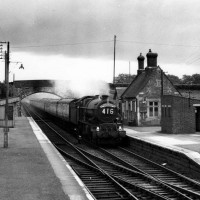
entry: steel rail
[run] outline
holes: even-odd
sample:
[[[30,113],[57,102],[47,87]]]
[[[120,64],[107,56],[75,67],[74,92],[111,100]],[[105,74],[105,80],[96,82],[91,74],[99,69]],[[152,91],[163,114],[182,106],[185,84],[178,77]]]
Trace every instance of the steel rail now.
[[[129,169],[120,165],[118,165],[106,160],[95,156],[91,154],[84,150],[82,150],[79,148],[85,154],[98,162],[98,166],[100,163],[104,163],[106,166],[101,167],[103,170],[108,171],[110,172],[107,172],[114,176],[113,174],[122,173],[122,177],[123,175],[123,173],[127,175],[131,175],[127,177],[131,180],[136,176],[141,181],[146,181],[146,183],[141,183],[144,185],[147,185],[147,188],[145,188],[145,186],[142,188],[147,189],[149,186],[150,188],[149,183],[150,185],[154,183],[155,184],[158,186],[156,187],[161,187],[166,189],[172,193],[174,193],[175,196],[179,196],[182,199],[190,199],[192,198],[188,197],[179,191],[164,183],[164,182],[152,177],[148,175],[146,175],[140,172]],[[113,173],[112,170],[113,169],[107,168],[108,166],[112,168],[118,169],[116,170],[119,172],[114,171]],[[152,190],[154,190],[155,185],[153,186],[152,185]],[[147,184],[148,181],[149,184]]]
[[[133,157],[133,156],[139,159],[140,160],[145,162],[145,164],[148,164],[148,168],[147,169],[143,169],[144,172],[147,173],[155,178],[160,180],[180,191],[183,192],[187,193],[187,195],[193,195],[193,197],[198,198],[200,199],[200,183],[192,179],[174,171],[156,163],[137,154],[135,154],[135,153],[123,148],[119,148],[122,150],[126,153],[130,154],[132,159]],[[170,176],[169,175],[171,176],[167,178],[166,176]],[[154,170],[158,169],[157,170],[157,171]],[[173,177],[173,182],[172,180]]]
[[[104,170],[103,169],[94,163],[96,162],[94,162],[86,156],[79,150],[72,144],[70,143],[61,135],[53,128],[47,123],[44,121],[42,122],[44,123],[53,131],[57,134],[71,146],[76,151],[80,154],[81,154],[82,158],[83,156],[85,160],[86,158],[87,162],[88,162],[92,165],[96,167],[94,168],[99,168],[100,171]],[[146,176],[150,176],[146,173],[144,172],[142,172],[146,174]],[[42,120],[42,119],[38,116],[40,119],[41,122]],[[103,173],[108,173],[104,171]],[[183,194],[183,198],[185,197]],[[141,172],[143,171],[138,170]],[[181,194],[180,192],[179,196]],[[170,184],[169,187],[170,189]],[[166,184],[165,186],[167,186]],[[109,174],[108,175],[109,177]]]
[[[57,134],[72,148],[79,154],[85,158],[91,165],[86,164],[86,163],[72,157],[68,154],[65,152],[54,143],[53,144],[60,152],[66,156],[66,155],[77,162],[81,163],[81,165],[87,166],[89,168],[95,170],[99,173],[100,173],[105,176],[114,184],[128,196],[128,199],[139,200],[139,199],[132,194],[124,187],[119,183],[112,177],[106,172],[100,168],[92,161],[88,158],[72,144],[69,142],[53,128],[47,123],[38,115],[35,114],[40,120],[42,122],[52,130],[50,131],[52,131]],[[30,115],[30,112],[29,113]]]

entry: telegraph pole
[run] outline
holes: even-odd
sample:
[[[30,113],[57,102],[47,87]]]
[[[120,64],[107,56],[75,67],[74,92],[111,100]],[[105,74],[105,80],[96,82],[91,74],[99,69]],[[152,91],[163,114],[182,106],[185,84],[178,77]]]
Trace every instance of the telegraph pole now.
[[[9,55],[10,57],[10,46],[9,42],[1,42],[0,40],[0,59],[3,59],[2,52],[3,48],[3,44],[7,44],[7,51],[5,51],[5,78],[6,92],[6,96],[5,109],[5,113],[4,117],[5,121],[5,126],[3,130],[4,130],[4,148],[8,148],[8,134],[9,130],[8,125],[8,116],[9,108],[8,104],[9,92],[9,65],[10,61],[8,60],[10,60]]]
[[[129,62],[129,83],[131,82],[131,78],[130,65],[130,60]]]
[[[116,44],[116,35],[114,35],[114,63],[113,76],[113,85],[115,82],[115,58]]]
[[[5,112],[5,121],[4,136],[4,148],[8,148],[8,131],[9,133],[8,124],[8,106],[9,90],[9,61],[10,63],[9,58],[9,50],[10,52],[9,42],[7,42],[7,52],[5,52],[5,76],[6,92],[6,97]]]

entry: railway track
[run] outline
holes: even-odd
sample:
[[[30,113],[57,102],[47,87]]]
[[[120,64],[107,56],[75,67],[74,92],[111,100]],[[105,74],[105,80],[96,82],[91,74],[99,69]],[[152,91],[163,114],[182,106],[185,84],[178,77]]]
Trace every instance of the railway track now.
[[[136,140],[133,138],[131,138],[130,141],[130,145],[125,148],[126,149],[139,155],[155,162],[167,168],[177,172],[198,182],[200,182],[200,178],[198,175],[198,169],[194,170],[192,168],[194,167],[195,169],[196,165],[191,163],[191,164],[183,166],[182,167],[181,162],[180,160],[180,164],[176,164],[179,162],[173,162],[174,159],[178,159],[176,160],[180,159],[176,157],[176,153],[174,154],[170,154],[168,150],[166,148],[166,151],[162,152],[162,148],[159,148],[159,145],[152,145],[145,142],[143,144],[142,140]],[[188,160],[184,161],[187,162],[187,161]]]
[[[140,156],[123,148],[109,148],[109,151],[105,149],[99,148],[94,150],[94,149],[86,147],[85,148],[83,147],[88,153],[92,154],[117,164],[120,165],[126,166],[128,168],[139,172],[152,177],[163,182],[164,183],[183,193],[189,197],[195,198],[196,199],[200,199],[200,183],[180,174],[175,172],[155,163]]]
[[[108,195],[110,199],[119,199],[119,197],[118,197],[109,196],[119,192],[118,190],[120,189],[120,194],[122,190],[123,196],[123,198],[132,199],[145,199],[149,200],[156,199],[167,199],[157,194],[138,186],[134,184],[129,184],[119,179],[118,180],[112,175],[108,173],[92,160],[88,159],[87,163],[76,159],[78,156],[76,151],[68,150],[64,147],[58,147],[57,145],[57,147],[77,174],[96,198],[103,194],[103,198],[107,198],[104,196]],[[118,189],[113,192],[113,185],[111,188],[110,183],[105,182],[105,178],[110,180],[115,185],[115,189],[118,185]],[[88,168],[92,169],[92,171],[96,171],[98,174],[98,178],[97,176],[93,174],[95,172],[88,171]],[[102,183],[102,179],[99,174],[103,175],[103,181]],[[126,191],[126,194],[124,194],[124,191]],[[121,193],[120,195],[120,200],[121,198]],[[79,163],[79,165],[76,164]]]
[[[49,138],[57,149],[61,152],[71,166],[84,183],[90,192],[94,197],[94,198],[99,200],[104,199],[128,200],[130,199],[137,200],[137,198],[126,189],[122,185],[116,181],[109,175],[101,170],[91,165],[90,159],[88,159],[78,150],[71,144],[65,140],[62,136],[63,133],[59,133],[58,130],[51,126],[51,122],[47,122],[43,120],[39,115],[35,113],[31,110],[24,106],[26,114],[30,117],[32,116],[41,128]],[[105,188],[106,185],[106,190]]]
[[[127,152],[127,150],[121,149],[109,149],[109,152],[104,149],[96,148],[90,148],[87,146],[79,145],[79,149],[73,145],[65,142],[63,136],[67,134],[63,131],[56,128],[52,128],[51,123],[44,122],[38,115],[35,119],[39,124],[43,130],[47,131],[47,135],[53,142],[56,147],[64,156],[71,165],[74,170],[82,180],[97,200],[98,199],[103,199],[107,198],[114,199],[200,199],[199,192],[198,183],[186,178],[188,185],[182,180],[184,177],[177,181],[177,177],[175,177],[174,173],[170,172],[172,174],[160,172],[160,169],[156,168],[154,165],[144,164],[146,161],[141,164],[141,159],[135,160],[129,158],[133,156],[131,152]],[[125,158],[129,160],[129,162],[124,162]],[[59,138],[57,134],[62,135]],[[184,189],[180,190],[183,185]],[[190,184],[193,184],[192,188]]]
[[[108,151],[114,155],[116,155],[126,161],[132,166],[141,170],[141,171],[150,175],[157,179],[158,179],[175,188],[180,191],[184,192],[184,189],[186,194],[191,195],[188,193],[196,193],[200,200],[200,183],[194,180],[174,171],[167,168],[161,165],[159,165],[154,162],[136,154],[133,152],[124,148],[118,148],[120,149],[115,149],[111,150],[111,149]]]

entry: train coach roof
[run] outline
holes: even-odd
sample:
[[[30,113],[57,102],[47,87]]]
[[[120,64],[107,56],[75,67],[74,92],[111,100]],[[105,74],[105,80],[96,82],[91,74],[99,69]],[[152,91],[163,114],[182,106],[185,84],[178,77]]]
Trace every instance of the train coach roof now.
[[[74,99],[64,98],[62,99],[44,99],[44,101],[51,103],[61,103],[65,104],[65,103],[69,104],[70,102],[74,101]]]
[[[69,98],[57,99],[43,98],[41,99],[31,99],[31,101],[32,101],[47,102],[45,103],[49,102],[47,103],[55,103],[59,102],[64,103],[69,103],[75,100],[70,98],[69,100]]]
[[[55,101],[55,103],[59,101],[59,99],[53,99],[47,98],[44,98],[40,99],[36,99],[35,101],[39,102],[48,103],[54,103]]]
[[[77,99],[65,98],[67,99],[61,99],[57,101],[64,103],[69,103]]]

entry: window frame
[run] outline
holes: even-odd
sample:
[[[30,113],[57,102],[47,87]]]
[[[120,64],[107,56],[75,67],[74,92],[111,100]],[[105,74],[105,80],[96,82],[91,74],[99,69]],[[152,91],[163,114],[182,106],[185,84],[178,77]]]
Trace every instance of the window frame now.
[[[148,103],[148,116],[151,118],[155,117],[159,117],[159,101],[157,100],[150,100]]]

